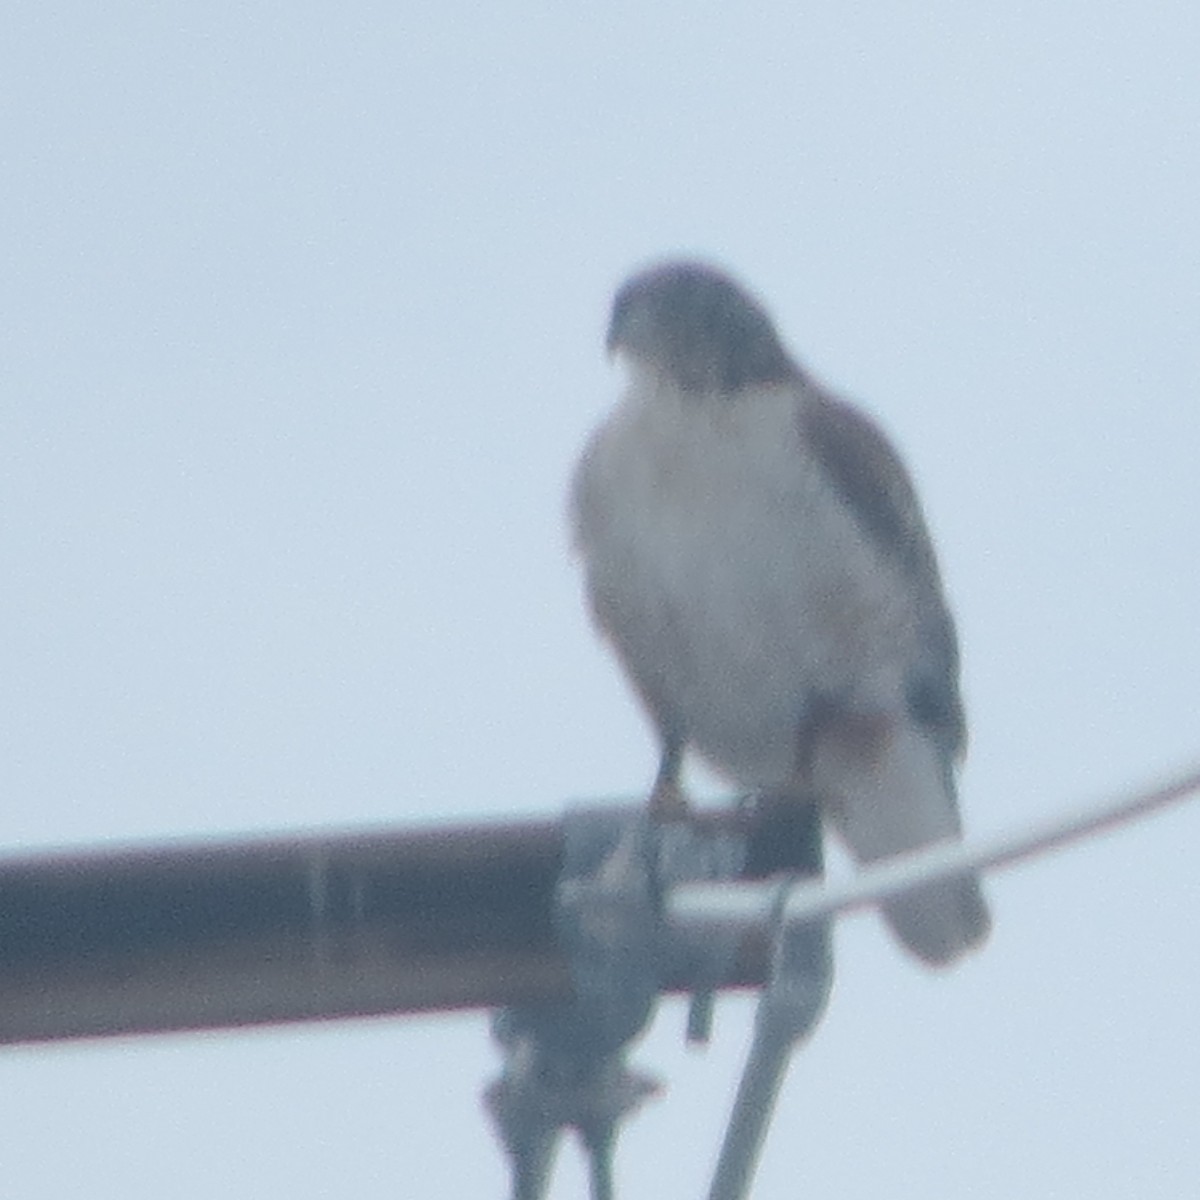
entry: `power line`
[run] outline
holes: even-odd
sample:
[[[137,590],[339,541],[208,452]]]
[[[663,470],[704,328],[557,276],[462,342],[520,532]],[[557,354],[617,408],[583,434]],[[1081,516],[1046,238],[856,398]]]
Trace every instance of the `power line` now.
[[[796,886],[788,901],[785,914],[789,920],[805,921],[872,906],[921,884],[961,874],[1009,866],[1128,823],[1188,798],[1200,790],[1200,768],[1194,767],[1159,785],[1034,823],[1017,830],[975,843],[944,843],[932,849],[896,857],[864,869],[844,881]],[[765,915],[775,891],[768,885],[725,884],[686,884],[673,891],[669,905],[673,914],[681,919]]]

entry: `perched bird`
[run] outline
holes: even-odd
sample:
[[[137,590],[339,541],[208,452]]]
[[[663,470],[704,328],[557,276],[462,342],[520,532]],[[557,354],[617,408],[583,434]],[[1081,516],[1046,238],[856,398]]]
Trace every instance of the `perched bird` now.
[[[594,619],[620,660],[658,733],[662,755],[650,807],[658,820],[687,815],[678,777],[684,750],[690,747],[737,787],[814,802],[857,860],[868,862],[961,835],[954,775],[965,741],[956,632],[941,589],[935,554],[912,483],[895,450],[869,416],[815,382],[787,353],[763,307],[725,273],[705,264],[673,260],[638,273],[619,289],[613,305],[606,346],[629,367],[629,387],[585,447],[571,486],[571,520]],[[930,964],[946,964],[986,938],[991,921],[976,877],[958,877],[917,887],[885,905],[885,917],[904,946]]]

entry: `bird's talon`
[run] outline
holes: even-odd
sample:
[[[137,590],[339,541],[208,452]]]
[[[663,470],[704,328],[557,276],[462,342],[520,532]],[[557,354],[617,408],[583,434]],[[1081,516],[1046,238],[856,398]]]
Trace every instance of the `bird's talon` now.
[[[656,783],[648,802],[648,813],[651,820],[660,823],[688,821],[692,815],[687,797],[679,786],[673,783]]]

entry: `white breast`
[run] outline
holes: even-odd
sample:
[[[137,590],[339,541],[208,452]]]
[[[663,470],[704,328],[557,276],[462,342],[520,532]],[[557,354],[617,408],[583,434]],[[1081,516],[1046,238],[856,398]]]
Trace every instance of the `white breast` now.
[[[873,708],[898,702],[916,634],[911,600],[901,578],[868,541],[801,440],[797,411],[801,398],[794,387],[765,388],[736,398],[687,396],[644,379],[634,386],[593,438],[577,470],[573,518],[595,613],[641,693],[665,699],[691,744],[740,786],[779,786],[793,773],[798,729],[815,694]]]

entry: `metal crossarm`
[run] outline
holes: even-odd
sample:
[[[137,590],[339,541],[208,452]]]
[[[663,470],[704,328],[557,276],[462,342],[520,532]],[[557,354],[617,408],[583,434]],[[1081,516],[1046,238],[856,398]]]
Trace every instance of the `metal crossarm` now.
[[[33,1041],[567,1001],[573,995],[570,968],[555,927],[555,892],[564,862],[564,821],[526,820],[417,829],[385,829],[0,857],[0,1044]],[[739,879],[761,879],[776,870],[782,814],[736,812],[706,815],[699,827],[730,832],[748,848]],[[739,935],[713,987],[755,987],[766,977],[769,948],[760,930]],[[660,984],[666,991],[691,991],[695,964],[681,955],[665,965]],[[612,803],[613,811],[639,813],[640,803]]]

